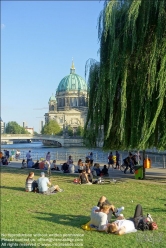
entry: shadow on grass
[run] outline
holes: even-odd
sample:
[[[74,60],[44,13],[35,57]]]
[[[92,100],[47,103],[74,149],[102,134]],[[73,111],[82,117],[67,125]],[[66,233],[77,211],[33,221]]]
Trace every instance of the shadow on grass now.
[[[40,220],[52,222],[50,223],[54,223],[53,222],[57,224],[70,226],[72,227],[76,227],[80,228],[81,226],[82,225],[86,223],[90,220],[90,217],[89,217],[82,215],[70,215],[66,214],[66,216],[64,213],[64,215],[48,213],[40,212],[35,212],[39,214],[47,215],[47,217],[34,217]]]
[[[0,186],[1,189],[9,189],[19,191],[24,191],[25,193],[25,188],[19,187],[14,187],[4,186]]]
[[[163,213],[161,212],[165,213],[166,210],[164,204],[160,204],[163,206],[160,206],[164,208],[152,208],[148,210],[153,210],[152,211],[158,213]],[[150,211],[149,211],[149,212],[150,212]]]

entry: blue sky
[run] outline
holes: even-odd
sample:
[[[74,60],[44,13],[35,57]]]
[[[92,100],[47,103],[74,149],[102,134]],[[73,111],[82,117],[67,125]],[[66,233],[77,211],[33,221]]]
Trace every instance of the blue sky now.
[[[93,58],[99,61],[99,56],[98,52],[99,48],[97,23],[100,12],[103,8],[103,1],[10,1],[2,1],[1,4],[1,117],[4,122],[15,121],[22,126],[23,121],[27,122],[28,127],[34,127],[35,131],[40,132],[40,121],[44,119],[44,115],[48,110],[48,101],[50,96],[55,93],[59,83],[63,77],[69,74],[73,57],[77,74],[85,78],[85,66],[86,62],[89,58]]]

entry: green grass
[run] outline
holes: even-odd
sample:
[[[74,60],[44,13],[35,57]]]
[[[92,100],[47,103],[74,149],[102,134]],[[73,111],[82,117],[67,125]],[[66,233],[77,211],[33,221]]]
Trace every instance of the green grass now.
[[[166,247],[166,208],[164,205],[166,201],[165,195],[166,191],[165,183],[153,183],[145,181],[133,180],[124,181],[116,184],[110,183],[103,185],[76,185],[72,183],[74,176],[53,173],[51,177],[52,184],[57,184],[66,191],[49,196],[35,193],[27,193],[24,189],[25,180],[29,171],[28,169],[23,170],[10,168],[1,167],[1,237],[14,240],[4,241],[1,243],[1,247],[10,247],[73,247],[100,248],[104,247],[113,248],[154,247],[161,248]],[[123,213],[126,218],[133,215],[136,204],[140,203],[143,207],[145,216],[149,212],[157,223],[159,228],[157,231],[139,232],[121,236],[111,235],[94,231],[83,231],[80,226],[89,221],[91,207],[97,204],[98,200],[101,195],[105,195],[116,207],[124,206],[125,209]],[[35,171],[35,178],[39,178],[39,171]],[[23,236],[31,233],[31,237]],[[8,235],[14,234],[13,238]],[[22,241],[19,239],[26,239],[28,240]],[[54,239],[61,239],[59,242]],[[21,234],[17,238],[16,234]],[[38,237],[34,236],[38,233]],[[62,239],[67,239],[63,242]]]

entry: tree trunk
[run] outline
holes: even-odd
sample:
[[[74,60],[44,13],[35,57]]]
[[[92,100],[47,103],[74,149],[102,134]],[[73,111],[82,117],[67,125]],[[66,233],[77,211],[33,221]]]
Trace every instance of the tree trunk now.
[[[145,168],[144,164],[145,158],[145,150],[143,150],[143,159],[142,157],[143,161],[143,181],[145,178]]]

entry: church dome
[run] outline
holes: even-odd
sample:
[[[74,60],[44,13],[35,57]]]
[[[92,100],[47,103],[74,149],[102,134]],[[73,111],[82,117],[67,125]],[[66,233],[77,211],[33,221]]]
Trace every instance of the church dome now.
[[[73,61],[72,64],[70,71],[70,74],[67,76],[66,76],[61,80],[57,89],[57,94],[58,92],[71,91],[87,91],[87,85],[84,79],[75,73],[75,69]]]
[[[56,97],[52,94],[52,95],[49,99],[49,101],[56,101]]]

